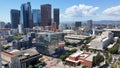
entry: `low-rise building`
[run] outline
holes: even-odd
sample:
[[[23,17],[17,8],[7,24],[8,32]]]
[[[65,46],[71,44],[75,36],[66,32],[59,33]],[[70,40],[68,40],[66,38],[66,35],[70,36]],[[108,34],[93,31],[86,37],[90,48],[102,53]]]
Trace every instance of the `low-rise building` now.
[[[37,41],[34,41],[35,48],[36,46],[38,50],[42,53],[50,55],[55,53],[55,49],[58,48],[58,43],[64,40],[64,33],[60,32],[41,32],[37,33],[37,35],[35,39]]]
[[[103,29],[106,31],[110,31],[115,34],[113,35],[116,36],[120,37],[120,29],[116,28],[118,29]]]
[[[36,62],[39,61],[40,56],[41,58],[41,54],[39,54],[39,53],[35,48],[32,48],[24,50],[19,50],[15,49],[9,52],[1,52],[2,64],[3,68],[27,68],[29,64],[30,65],[34,63],[38,63]]]
[[[112,43],[113,43],[114,40],[113,33],[109,31],[105,31],[107,32],[104,32],[100,35],[102,36],[98,36],[90,42],[90,44],[89,48],[92,49],[102,50],[107,49],[108,45]]]
[[[21,68],[20,65],[20,63],[18,57],[15,55],[14,54],[3,51],[1,52],[2,64],[2,68]]]
[[[80,40],[84,40],[89,37],[91,36],[81,35],[66,35],[64,38],[66,42],[75,43],[81,42],[80,41]]]
[[[63,33],[67,35],[70,35],[75,34],[75,31],[70,29],[65,29],[67,30],[63,30]]]
[[[89,67],[92,67],[93,59],[94,56],[96,56],[96,54],[92,54],[87,52],[80,51],[76,51],[78,52],[74,53],[64,60],[68,63],[71,63],[77,65],[75,66],[82,64]]]
[[[4,45],[8,43],[6,39],[4,38],[0,38],[0,45]]]

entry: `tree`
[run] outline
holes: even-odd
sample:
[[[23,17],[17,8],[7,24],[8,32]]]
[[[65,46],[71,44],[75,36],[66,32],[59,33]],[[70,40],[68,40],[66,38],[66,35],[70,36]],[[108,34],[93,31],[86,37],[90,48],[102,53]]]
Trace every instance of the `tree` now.
[[[118,59],[120,62],[120,57]]]
[[[65,42],[65,45],[70,45],[70,43],[69,42]]]
[[[110,68],[117,68],[117,64],[113,63],[113,65],[112,63]]]
[[[73,53],[77,51],[77,49],[72,49],[71,52]]]
[[[97,66],[98,65],[102,62],[104,61],[104,59],[103,55],[101,55],[98,53],[97,55],[93,57],[93,66]]]
[[[95,52],[93,53],[96,53],[96,49],[92,50]]]
[[[65,60],[67,56],[66,55],[62,55],[61,57],[60,55],[60,58],[63,62]]]
[[[117,54],[119,49],[119,44],[115,44],[113,47],[108,49],[109,52],[113,54]]]
[[[83,48],[80,48],[81,51],[83,51]]]
[[[41,65],[40,64],[40,63],[37,64],[33,66],[36,68],[37,68]]]
[[[32,67],[34,66],[30,65],[26,68],[34,68]]]
[[[64,54],[65,55],[60,56],[60,59],[63,61],[70,55],[75,52],[77,51],[77,49],[73,49],[69,51]]]
[[[87,68],[87,66],[82,66],[82,68]]]
[[[106,63],[109,64],[112,60],[112,55],[108,55],[110,56],[106,57]]]
[[[74,43],[71,43],[72,46],[76,46],[78,44]]]
[[[6,50],[10,48],[10,46],[3,46],[4,50]]]
[[[83,44],[84,40],[81,40],[77,43],[79,44]]]
[[[109,52],[107,51],[103,51],[104,56],[107,57],[109,56]]]
[[[107,68],[107,65],[105,64],[99,67],[100,68]]]

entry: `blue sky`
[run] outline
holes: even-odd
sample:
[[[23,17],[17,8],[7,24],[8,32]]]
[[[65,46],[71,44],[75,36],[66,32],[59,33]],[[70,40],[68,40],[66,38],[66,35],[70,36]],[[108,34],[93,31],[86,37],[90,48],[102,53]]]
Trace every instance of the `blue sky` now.
[[[0,0],[0,4],[1,8],[0,13],[0,21],[2,21],[9,22],[10,20],[10,9],[20,9],[21,4],[24,3],[29,2],[27,1],[31,2],[32,9],[40,9],[40,5],[42,4],[46,4],[47,3],[52,4],[52,8],[60,8],[60,14],[61,12],[60,17],[61,17],[60,20],[61,22],[68,21],[74,21],[78,20],[83,21],[90,19],[95,20],[120,20],[120,0]]]

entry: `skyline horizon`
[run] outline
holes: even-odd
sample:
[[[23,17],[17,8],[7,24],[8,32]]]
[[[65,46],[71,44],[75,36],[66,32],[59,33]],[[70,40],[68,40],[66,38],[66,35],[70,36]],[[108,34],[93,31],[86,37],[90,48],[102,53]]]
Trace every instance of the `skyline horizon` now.
[[[72,21],[84,21],[91,20],[95,21],[108,20],[119,21],[120,19],[120,5],[119,3],[120,1],[117,1],[115,0],[115,3],[114,4],[110,4],[113,2],[108,2],[108,4],[102,3],[106,1],[100,0],[102,1],[91,1],[91,2],[89,1],[87,2],[82,0],[78,1],[80,0],[77,0],[77,2],[73,1],[73,0],[68,2],[68,4],[65,3],[65,7],[64,5],[62,6],[58,4],[57,6],[57,3],[60,3],[61,5],[61,1],[58,1],[58,0],[54,2],[54,1],[47,0],[40,2],[42,3],[37,3],[37,1],[27,0],[25,1],[19,1],[12,2],[8,1],[6,2],[9,3],[10,3],[11,7],[14,7],[12,8],[10,8],[10,6],[8,6],[6,7],[5,5],[6,9],[1,10],[2,13],[0,13],[1,14],[0,19],[0,21],[7,22],[11,22],[10,17],[10,11],[11,9],[15,9],[20,10],[20,6],[25,3],[28,2],[32,3],[31,4],[32,10],[35,9],[39,9],[40,11],[40,6],[43,4],[51,4],[52,6],[52,20],[53,18],[53,9],[55,8],[59,8],[60,10],[60,23]],[[16,7],[11,5],[12,3],[14,3],[13,5],[15,4],[15,2],[16,2]],[[108,7],[102,6],[99,5],[101,4],[105,5],[104,4]],[[100,4],[96,4],[92,2],[95,2]],[[0,3],[4,2],[6,1],[1,1]],[[70,5],[70,2],[74,2],[72,3]],[[4,4],[0,4],[0,6],[2,5]],[[108,0],[106,0],[107,3]],[[6,10],[5,12],[3,11]],[[48,2],[49,1],[51,2]]]

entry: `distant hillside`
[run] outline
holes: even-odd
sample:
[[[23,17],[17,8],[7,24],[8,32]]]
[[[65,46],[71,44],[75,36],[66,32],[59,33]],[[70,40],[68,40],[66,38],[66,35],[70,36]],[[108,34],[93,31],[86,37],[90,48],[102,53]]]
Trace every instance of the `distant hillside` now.
[[[93,21],[94,24],[120,24],[120,21],[107,20],[103,20],[99,21]]]
[[[93,24],[120,24],[120,21],[107,20],[102,20],[98,21],[93,21]],[[74,21],[68,21],[70,22],[66,21],[68,22],[61,22],[61,24],[71,24],[76,22]],[[82,24],[87,23],[87,21],[82,21]]]

